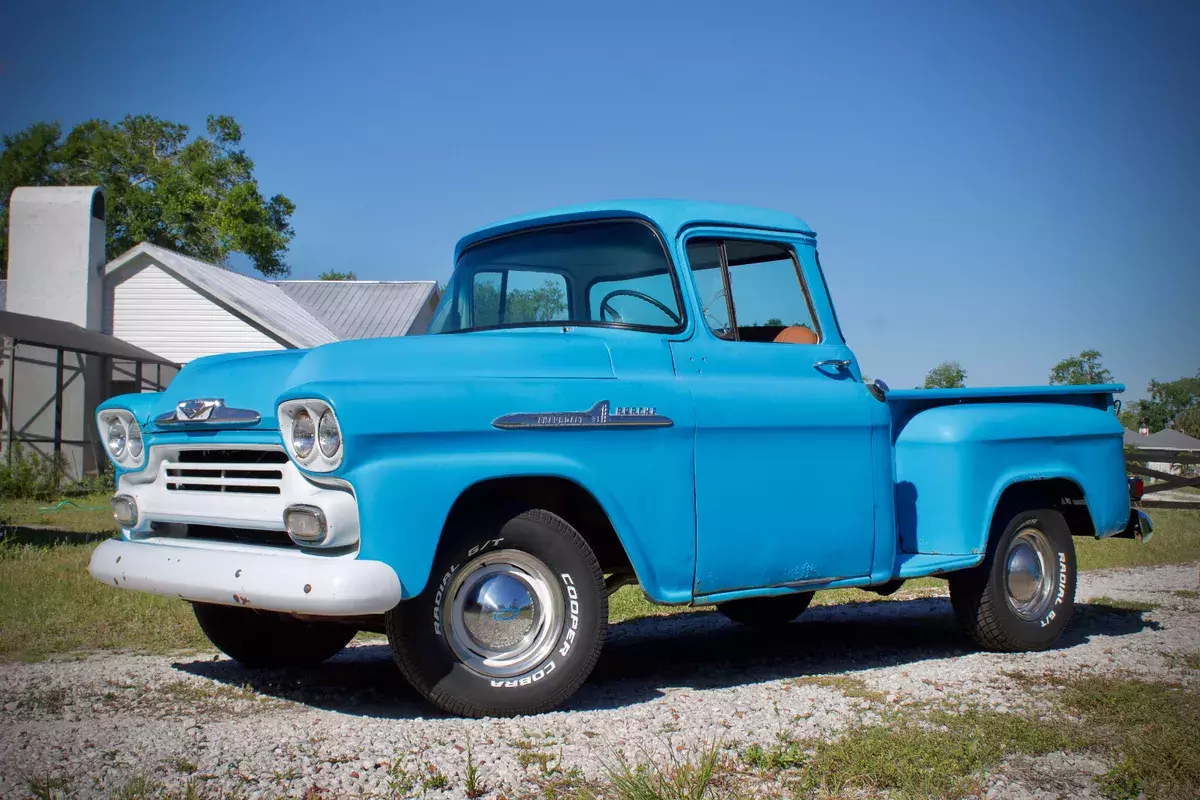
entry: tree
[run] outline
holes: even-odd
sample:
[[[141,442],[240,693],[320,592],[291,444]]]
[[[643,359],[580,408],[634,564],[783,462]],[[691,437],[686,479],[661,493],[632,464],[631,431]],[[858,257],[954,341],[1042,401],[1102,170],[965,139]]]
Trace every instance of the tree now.
[[[1101,363],[1101,352],[1094,350],[1084,350],[1077,356],[1069,357],[1061,361],[1052,368],[1049,378],[1050,385],[1087,385],[1106,384],[1112,382],[1112,375]]]
[[[1183,433],[1194,438],[1200,439],[1200,405],[1195,405],[1177,414],[1174,419],[1174,428]]]
[[[1200,405],[1200,371],[1196,377],[1187,377],[1169,382],[1151,380],[1147,388],[1148,399],[1129,404],[1128,413],[1139,423],[1145,424],[1152,433],[1171,427],[1179,429],[1180,418],[1187,412]],[[1187,416],[1184,424],[1190,424],[1196,417]]]
[[[540,288],[532,289],[511,289],[506,293],[504,319],[499,321],[499,287],[496,283],[477,281],[473,287],[474,326],[497,324],[498,321],[510,323],[553,320],[561,315],[568,309],[563,284],[547,279]]]
[[[334,270],[327,270],[319,275],[318,279],[324,281],[356,281],[357,277],[354,271],[343,272]]]
[[[99,185],[106,189],[107,258],[111,259],[141,242],[149,242],[224,266],[233,252],[246,254],[260,273],[274,277],[287,276],[289,269],[282,259],[294,234],[290,219],[296,206],[281,193],[264,199],[253,174],[254,164],[241,148],[242,130],[231,116],[208,116],[207,135],[189,139],[189,127],[146,115],[128,116],[116,123],[96,119],[78,124],[64,137],[58,123],[35,123],[17,133],[0,136],[0,268],[7,264],[8,203],[14,189],[20,186]]]
[[[956,361],[945,361],[929,371],[925,379],[923,388],[964,388],[967,371]]]

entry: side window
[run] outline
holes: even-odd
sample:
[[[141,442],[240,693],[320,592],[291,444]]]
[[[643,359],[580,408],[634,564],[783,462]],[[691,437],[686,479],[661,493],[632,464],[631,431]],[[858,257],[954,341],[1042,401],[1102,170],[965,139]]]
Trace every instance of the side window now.
[[[522,270],[509,270],[505,272],[480,272],[475,274],[472,287],[473,327],[491,326],[505,323],[538,322],[568,319],[567,285],[564,277],[557,273]]]
[[[820,341],[820,334],[794,251],[780,244],[742,240],[694,240],[688,244],[688,254],[708,326],[720,337],[739,341],[813,344]]]

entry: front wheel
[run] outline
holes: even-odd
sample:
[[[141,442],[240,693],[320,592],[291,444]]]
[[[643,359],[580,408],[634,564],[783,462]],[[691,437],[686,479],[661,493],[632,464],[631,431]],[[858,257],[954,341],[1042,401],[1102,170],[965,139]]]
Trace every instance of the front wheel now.
[[[248,667],[263,668],[316,665],[332,657],[342,650],[358,632],[356,628],[335,622],[300,620],[282,613],[205,603],[193,603],[194,613],[203,632],[216,647],[234,660]]]
[[[1019,512],[1011,517],[1000,536],[995,539],[983,563],[975,569],[949,575],[949,587],[953,609],[971,637],[985,649],[1014,652],[1047,649],[1057,640],[1072,616],[1076,586],[1076,557],[1070,530],[1061,514],[1055,510],[1042,509]]]
[[[528,510],[502,522],[482,517],[456,531],[448,532],[424,592],[386,613],[386,630],[397,665],[415,689],[440,708],[454,714],[476,717],[540,713],[561,704],[577,690],[595,665],[605,637],[608,614],[603,575],[593,551],[576,530],[563,519],[545,510]]]
[[[763,629],[777,628],[790,623],[805,611],[814,596],[814,592],[801,592],[790,594],[734,600],[717,604],[717,610],[731,620],[747,626]]]

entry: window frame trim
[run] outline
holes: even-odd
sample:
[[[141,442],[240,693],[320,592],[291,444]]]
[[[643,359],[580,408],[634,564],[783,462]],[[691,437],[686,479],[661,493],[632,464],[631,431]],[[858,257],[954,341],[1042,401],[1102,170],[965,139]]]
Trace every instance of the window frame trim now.
[[[475,248],[504,239],[550,230],[608,223],[634,223],[647,227],[659,245],[665,260],[681,322],[675,326],[654,326],[586,320],[535,321],[460,328],[456,330],[440,332],[434,335],[451,334],[536,327],[549,328],[571,328],[578,327],[619,329],[673,335],[684,333],[688,328],[690,315],[682,292],[681,275],[666,239],[656,224],[645,218],[629,215],[621,215],[536,225],[510,231],[475,242],[461,252],[455,263],[455,271],[463,258]],[[540,268],[545,272],[556,271],[549,268]],[[572,293],[568,290],[568,305]]]
[[[817,339],[812,345],[826,344],[826,338],[813,301],[795,246],[789,241],[782,241],[744,236],[728,236],[718,233],[712,236],[701,230],[693,236],[688,236],[683,242],[683,254],[694,281],[694,271],[687,250],[693,241],[705,241],[714,242],[718,245],[719,262],[726,299],[727,313],[734,332],[734,339],[725,339],[717,335],[705,319],[704,326],[715,339],[725,342],[742,342],[736,315],[736,303],[733,296],[726,243],[731,241],[770,245],[782,248],[791,260]],[[752,344],[772,344],[775,342],[746,342]]]

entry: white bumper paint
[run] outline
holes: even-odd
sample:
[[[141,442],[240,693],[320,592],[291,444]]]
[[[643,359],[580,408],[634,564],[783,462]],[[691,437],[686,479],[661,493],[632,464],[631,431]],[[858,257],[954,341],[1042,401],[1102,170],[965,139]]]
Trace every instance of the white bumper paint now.
[[[273,553],[260,547],[190,543],[186,540],[154,539],[135,541],[106,540],[94,552],[88,569],[93,577],[101,582],[121,588],[195,601],[269,610],[331,616],[385,613],[401,600],[401,584],[394,570],[384,562],[359,560],[348,556],[329,557],[280,549]]]

